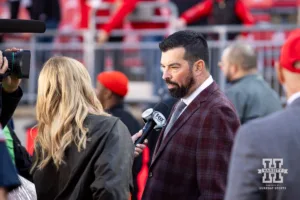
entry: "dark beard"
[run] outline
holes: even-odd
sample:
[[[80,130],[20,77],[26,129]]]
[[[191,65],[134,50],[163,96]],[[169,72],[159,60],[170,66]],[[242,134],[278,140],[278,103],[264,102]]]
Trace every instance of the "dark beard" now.
[[[195,82],[192,76],[191,75],[187,77],[187,85],[181,86],[181,87],[175,82],[173,82],[168,79],[167,78],[165,82],[167,83],[175,86],[175,88],[169,89],[170,95],[175,98],[181,98],[185,97],[188,93],[190,89],[194,84]]]

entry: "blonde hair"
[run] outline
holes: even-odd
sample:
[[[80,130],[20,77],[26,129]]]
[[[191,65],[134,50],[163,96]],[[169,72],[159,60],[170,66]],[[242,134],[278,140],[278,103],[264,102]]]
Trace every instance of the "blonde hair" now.
[[[74,59],[66,57],[52,57],[44,65],[39,77],[38,84],[38,93],[36,110],[38,125],[38,133],[35,142],[35,146],[36,160],[32,168],[42,169],[52,160],[57,168],[62,164],[65,150],[73,142],[75,143],[79,152],[86,147],[88,130],[83,123],[89,113],[100,115],[107,115],[103,110],[103,108],[96,96],[95,92],[91,83],[91,79],[85,67],[78,61]]]

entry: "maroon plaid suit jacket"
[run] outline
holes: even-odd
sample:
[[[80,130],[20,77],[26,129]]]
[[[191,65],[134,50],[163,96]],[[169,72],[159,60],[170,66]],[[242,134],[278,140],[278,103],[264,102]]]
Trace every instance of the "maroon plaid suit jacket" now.
[[[235,134],[240,124],[239,119],[233,105],[221,91],[215,82],[214,82],[199,94],[180,116],[163,141],[164,128],[162,131],[158,140],[154,156],[149,170],[149,174],[142,200],[223,200],[225,191],[228,167]]]

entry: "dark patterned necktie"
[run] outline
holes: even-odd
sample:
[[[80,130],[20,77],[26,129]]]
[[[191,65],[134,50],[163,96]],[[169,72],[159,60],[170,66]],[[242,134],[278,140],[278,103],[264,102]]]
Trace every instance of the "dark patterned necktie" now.
[[[180,102],[177,104],[175,109],[168,124],[167,125],[167,126],[164,132],[164,139],[174,124],[175,122],[178,118],[186,106],[186,105],[181,99]]]

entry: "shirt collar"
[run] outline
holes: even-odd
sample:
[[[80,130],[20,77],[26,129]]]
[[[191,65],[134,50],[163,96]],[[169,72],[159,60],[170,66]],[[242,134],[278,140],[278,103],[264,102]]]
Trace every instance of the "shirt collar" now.
[[[246,79],[252,78],[256,78],[260,76],[256,73],[254,74],[252,74],[246,75],[240,78],[230,81],[227,82],[230,84],[234,84]]]
[[[108,112],[116,109],[124,109],[124,103],[122,102],[119,103],[113,106],[109,109],[107,110]]]
[[[298,92],[294,94],[287,100],[287,104],[289,105],[297,99],[300,98],[300,92]]]
[[[203,84],[200,85],[191,95],[186,98],[182,98],[182,101],[188,106],[200,93],[210,85],[213,83],[213,79],[212,76],[208,76],[210,77],[204,81]]]

